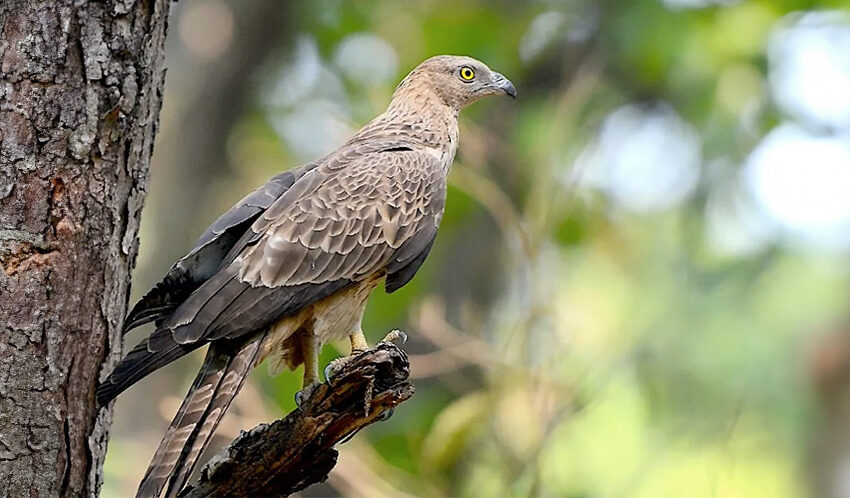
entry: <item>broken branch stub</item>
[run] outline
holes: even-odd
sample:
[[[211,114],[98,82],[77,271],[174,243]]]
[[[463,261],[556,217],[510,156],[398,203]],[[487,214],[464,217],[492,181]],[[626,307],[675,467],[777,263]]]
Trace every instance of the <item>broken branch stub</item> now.
[[[363,428],[388,417],[396,405],[410,398],[414,392],[414,386],[408,382],[409,366],[407,355],[393,343],[380,343],[375,347],[354,356],[329,383],[323,383],[295,410],[282,419],[269,424],[262,424],[242,434],[210,460],[201,471],[198,481],[180,492],[180,496],[193,498],[215,496],[286,496],[315,483],[324,481],[336,463],[338,454],[334,446],[350,437]]]

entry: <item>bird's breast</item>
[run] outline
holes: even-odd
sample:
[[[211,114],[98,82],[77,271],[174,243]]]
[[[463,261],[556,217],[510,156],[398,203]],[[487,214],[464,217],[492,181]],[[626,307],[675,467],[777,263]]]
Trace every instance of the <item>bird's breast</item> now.
[[[271,355],[283,358],[286,365],[293,369],[297,367],[298,361],[292,362],[287,359],[301,357],[300,353],[289,349],[301,347],[295,334],[307,333],[316,335],[321,345],[334,340],[340,340],[360,331],[362,318],[368,298],[384,275],[377,273],[307,307],[296,314],[284,317],[271,327],[268,337],[264,343],[260,361]]]
[[[350,335],[360,331],[362,318],[368,298],[383,276],[376,274],[316,303],[311,308],[312,332],[318,337],[320,342],[324,343],[334,340],[343,339]]]

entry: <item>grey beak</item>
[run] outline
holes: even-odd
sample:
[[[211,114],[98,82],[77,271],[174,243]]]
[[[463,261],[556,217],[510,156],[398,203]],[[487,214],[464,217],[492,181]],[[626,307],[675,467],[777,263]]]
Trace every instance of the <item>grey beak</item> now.
[[[512,82],[505,77],[501,74],[497,72],[492,72],[492,81],[494,86],[504,92],[508,96],[515,100],[517,95],[516,89]]]

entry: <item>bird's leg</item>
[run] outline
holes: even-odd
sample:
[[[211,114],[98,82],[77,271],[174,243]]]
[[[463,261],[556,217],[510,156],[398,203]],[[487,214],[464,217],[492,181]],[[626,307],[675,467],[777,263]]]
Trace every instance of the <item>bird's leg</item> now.
[[[349,355],[347,356],[336,358],[329,363],[324,370],[325,380],[331,383],[331,378],[338,374],[351,359],[355,355],[368,349],[368,344],[362,330],[358,329],[357,331],[349,335],[349,337],[351,348]]]
[[[362,331],[359,331],[349,336],[351,347],[351,355],[364,351],[369,348],[365,336]],[[395,329],[388,333],[380,342],[383,343],[389,342],[402,344],[406,343],[408,337],[406,333],[400,330]]]
[[[362,330],[359,330],[353,334],[349,336],[351,347],[350,356],[360,352],[364,351],[368,348],[368,344],[364,334],[363,334]]]
[[[300,338],[304,367],[304,372],[302,388],[296,395],[295,400],[299,407],[313,392],[319,384],[318,366],[320,349],[318,338],[314,333],[303,332]]]

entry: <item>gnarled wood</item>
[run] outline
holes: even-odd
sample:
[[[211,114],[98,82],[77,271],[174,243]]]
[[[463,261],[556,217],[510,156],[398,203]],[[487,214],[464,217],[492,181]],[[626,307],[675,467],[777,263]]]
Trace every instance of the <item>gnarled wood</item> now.
[[[392,343],[381,344],[354,357],[333,380],[332,385],[322,383],[301,406],[283,419],[270,424],[262,424],[241,435],[212,459],[202,470],[198,483],[181,491],[180,496],[192,498],[219,496],[285,496],[324,480],[337,461],[337,452],[333,447],[366,426],[386,418],[398,404],[413,396],[414,388],[408,381],[409,365],[406,354]]]

